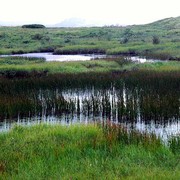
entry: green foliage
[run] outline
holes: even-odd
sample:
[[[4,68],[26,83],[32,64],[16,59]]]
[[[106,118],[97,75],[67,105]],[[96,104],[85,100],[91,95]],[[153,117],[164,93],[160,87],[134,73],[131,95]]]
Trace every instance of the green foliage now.
[[[38,28],[45,28],[45,26],[40,24],[29,24],[27,25],[23,25],[22,28],[33,28],[31,29]]]
[[[180,136],[176,135],[178,136],[173,137],[169,139],[168,144],[173,153],[180,154]]]
[[[159,44],[160,42],[160,41],[159,37],[154,35],[152,39],[153,44]]]
[[[91,45],[76,45],[72,46],[68,46],[61,48],[56,49],[54,52],[54,54],[104,54],[105,52],[105,50],[104,49],[97,46]]]
[[[132,30],[128,28],[126,28],[123,33],[123,38],[121,39],[121,43],[123,44],[127,44],[125,43],[129,42],[130,39],[134,34]]]

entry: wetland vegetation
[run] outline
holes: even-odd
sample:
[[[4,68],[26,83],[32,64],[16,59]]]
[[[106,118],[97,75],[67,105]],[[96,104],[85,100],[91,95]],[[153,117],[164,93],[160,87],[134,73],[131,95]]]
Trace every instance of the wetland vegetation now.
[[[0,134],[0,160],[0,177],[3,179],[72,179],[134,179],[180,179],[179,148],[172,143],[179,140],[173,139],[168,142],[168,146],[163,145],[160,139],[153,135],[143,134],[136,131],[127,132],[127,129],[117,125],[109,123],[105,124],[96,124],[69,126],[51,125],[41,125],[29,127],[14,127],[12,131],[7,134]]]
[[[17,27],[0,27],[0,54],[11,54],[33,52],[51,52],[55,54],[85,54],[98,53],[117,55],[124,55],[105,59],[70,62],[47,62],[44,58],[22,57],[15,56],[9,57],[0,57],[0,132],[0,152],[0,179],[39,179],[55,179],[59,178],[70,179],[93,179],[99,177],[106,179],[126,178],[145,179],[180,179],[180,140],[179,136],[180,124],[180,67],[179,58],[180,36],[179,17],[167,19],[146,25],[122,27],[62,28],[50,28],[36,29]],[[165,60],[171,60],[149,63],[136,63],[131,61],[126,55],[136,55]],[[26,123],[27,127],[17,126],[13,127],[16,123],[22,125]],[[74,123],[81,123],[81,125],[71,125]],[[57,125],[44,125],[48,123]]]

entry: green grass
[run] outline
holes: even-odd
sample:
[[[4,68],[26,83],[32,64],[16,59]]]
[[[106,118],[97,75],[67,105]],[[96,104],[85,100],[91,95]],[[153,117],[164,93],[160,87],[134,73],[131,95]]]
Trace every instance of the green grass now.
[[[130,132],[129,137],[126,130],[121,127],[109,124],[102,127],[100,126],[89,124],[91,125],[62,126],[58,125],[53,126],[47,125],[38,125],[30,127],[16,127],[8,133],[0,134],[0,178],[3,179],[180,179],[180,173],[179,154],[175,154],[166,146],[161,143],[155,136],[143,134],[136,132]]]
[[[161,62],[149,63],[145,63],[137,65],[138,68],[139,66],[139,70],[148,70],[146,71],[150,70],[149,71],[151,70],[159,72],[164,72],[164,73],[168,72],[172,72],[172,71],[176,72],[180,71],[180,63],[178,62],[172,61],[170,62]]]
[[[35,71],[37,72],[41,72],[46,71],[50,74],[61,73],[71,73],[75,74],[80,73],[103,72],[125,71],[143,70],[147,70],[164,71],[162,72],[171,71],[179,71],[180,69],[180,65],[179,63],[174,61],[166,62],[145,63],[141,64],[136,64],[124,59],[125,58],[112,59],[83,61],[69,62],[45,62],[44,59],[31,58],[15,57],[3,57],[5,58],[0,58],[0,70],[1,76],[6,74],[6,72],[12,72],[14,73],[23,71],[24,72],[30,73]]]
[[[46,70],[50,73],[75,73],[96,72],[108,72],[116,70],[122,70],[127,67],[128,68],[130,68],[134,66],[132,63],[124,61],[124,59],[122,58],[113,60],[94,60],[86,61],[66,62],[45,62],[41,59],[32,59],[31,61],[21,58],[17,59],[12,57],[13,58],[0,58],[0,70],[1,72],[8,71],[29,71],[27,72],[36,71],[42,71]]]

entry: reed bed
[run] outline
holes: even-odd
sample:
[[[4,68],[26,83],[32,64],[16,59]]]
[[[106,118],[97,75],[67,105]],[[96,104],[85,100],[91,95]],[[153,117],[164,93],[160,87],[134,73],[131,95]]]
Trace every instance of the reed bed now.
[[[150,122],[152,119],[160,122],[167,121],[170,119],[174,119],[178,120],[180,116],[179,109],[180,104],[179,99],[180,84],[179,83],[179,72],[165,72],[167,73],[151,71],[131,71],[129,72],[96,73],[90,74],[55,74],[42,77],[35,77],[19,79],[6,79],[2,78],[0,87],[1,97],[0,99],[1,103],[1,119],[7,118],[16,117],[31,114],[31,116],[36,115],[54,115],[71,114],[75,115],[80,113],[89,116],[101,117],[104,119],[109,118],[115,121],[124,122],[136,122],[139,116],[144,121]]]

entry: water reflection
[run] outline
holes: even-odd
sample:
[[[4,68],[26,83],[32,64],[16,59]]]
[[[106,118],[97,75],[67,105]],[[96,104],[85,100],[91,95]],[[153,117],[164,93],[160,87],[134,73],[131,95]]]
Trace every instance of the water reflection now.
[[[86,123],[100,121],[100,122],[109,120],[122,125],[130,129],[136,129],[142,132],[153,132],[165,139],[169,136],[177,134],[180,132],[180,96],[178,92],[169,90],[161,92],[161,91],[155,93],[152,89],[149,91],[145,91],[141,88],[136,87],[130,88],[124,84],[117,87],[113,86],[103,89],[94,87],[90,88],[72,89],[61,90],[57,88],[55,90],[45,89],[41,89],[28,92],[28,97],[18,108],[18,104],[12,100],[11,104],[14,103],[10,112],[6,112],[1,115],[0,131],[7,131],[12,127],[14,123],[25,125],[29,125],[41,123],[56,124],[56,123],[61,124]],[[9,103],[7,109],[4,102],[4,111],[10,108]],[[13,115],[13,107],[16,107]],[[10,121],[7,119],[14,119]],[[23,96],[22,94],[17,97]]]
[[[45,58],[47,62],[48,61],[61,61],[59,62],[66,61],[85,61],[89,60],[98,59],[106,58],[106,55],[98,54],[88,54],[84,55],[86,54],[72,55],[55,55],[52,53],[25,53],[27,54],[22,54],[6,55],[0,55],[0,57],[16,56],[25,57],[41,58]]]
[[[6,57],[11,56],[11,57],[15,56],[26,57],[41,58],[45,58],[47,62],[48,61],[61,61],[59,62],[68,61],[85,61],[97,59],[103,59],[114,58],[118,58],[123,57],[134,62],[140,63],[151,62],[151,63],[156,62],[162,61],[163,60],[153,59],[147,59],[146,57],[134,56],[133,57],[129,56],[125,57],[120,55],[115,55],[97,54],[83,54],[65,55],[55,55],[52,53],[25,53],[27,54],[22,54],[4,55],[0,55],[0,57]]]

